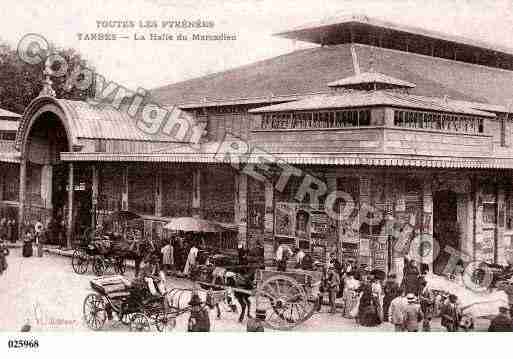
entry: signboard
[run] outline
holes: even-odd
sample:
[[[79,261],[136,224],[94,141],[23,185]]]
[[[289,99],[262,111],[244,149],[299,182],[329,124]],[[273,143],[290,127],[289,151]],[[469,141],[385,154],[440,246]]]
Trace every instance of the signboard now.
[[[352,259],[356,261],[358,253],[358,245],[355,243],[343,242],[342,245],[342,258],[345,260]]]
[[[326,212],[322,211],[312,211],[311,214],[311,232],[327,234],[329,230],[329,218]]]
[[[371,251],[372,265],[371,263],[373,269],[377,269],[386,272],[388,267],[387,263],[388,259],[388,241],[386,236],[376,236],[371,239]]]
[[[76,191],[85,191],[86,189],[86,184],[84,182],[80,182],[80,183],[73,186],[73,190]],[[67,186],[66,184],[66,191],[69,191],[70,189],[69,183]]]

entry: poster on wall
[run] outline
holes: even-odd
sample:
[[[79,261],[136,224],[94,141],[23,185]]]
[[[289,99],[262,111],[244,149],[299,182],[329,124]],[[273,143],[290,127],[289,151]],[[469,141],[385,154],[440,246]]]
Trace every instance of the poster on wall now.
[[[495,239],[494,241],[495,234],[493,230],[483,231],[482,235],[476,238],[475,250],[476,256],[476,260],[490,263],[494,263]]]
[[[323,211],[311,211],[311,232],[323,234],[327,234],[329,230],[329,218],[327,213]]]
[[[370,249],[372,261],[372,269],[380,270],[386,272],[388,267],[387,263],[388,255],[388,241],[386,236],[377,236],[373,237],[372,236]]]
[[[326,248],[323,246],[316,245],[312,246],[312,258],[314,261],[318,261],[322,263],[324,263],[326,260]]]
[[[263,229],[264,227],[265,215],[265,205],[262,203],[256,203],[249,206],[248,207],[248,228],[257,229]]]
[[[349,260],[351,259],[355,261],[357,260],[358,250],[358,245],[355,243],[343,242],[342,245],[342,256],[343,260]]]
[[[292,204],[283,202],[281,203],[276,203],[275,218],[275,232],[277,236],[286,236],[291,237],[295,235],[294,224],[294,219],[295,209]]]

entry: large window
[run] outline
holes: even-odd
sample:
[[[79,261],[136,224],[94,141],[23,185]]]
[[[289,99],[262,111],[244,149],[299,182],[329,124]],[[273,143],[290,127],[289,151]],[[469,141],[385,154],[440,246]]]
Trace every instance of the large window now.
[[[33,163],[29,163],[27,167],[27,199],[33,204],[42,204],[41,191],[42,166],[38,164]]]
[[[100,167],[99,180],[100,184],[99,185],[98,209],[106,211],[113,211],[120,210],[121,206],[123,186],[123,171],[122,167],[114,165],[103,165]]]
[[[3,192],[2,199],[8,201],[18,201],[19,199],[19,166],[17,165],[7,165],[4,169],[4,177]]]
[[[140,165],[138,166],[131,166],[128,170],[128,206],[129,210],[139,213],[146,214],[155,214],[155,186],[156,184],[155,179],[157,170],[149,166],[148,167]]]
[[[184,166],[173,168],[166,168],[162,169],[162,210],[163,216],[170,217],[181,217],[192,216],[192,205],[193,183],[193,178],[192,169]]]
[[[483,125],[483,119],[475,116],[459,115],[416,111],[396,110],[394,113],[394,125],[399,127],[429,129],[439,130],[449,132],[458,132],[472,134],[479,134],[484,132]]]
[[[235,180],[235,172],[231,168],[209,167],[201,168],[200,200],[203,216],[207,219],[227,223],[232,223],[235,219],[235,197],[236,193]]]
[[[295,112],[287,112],[267,113],[262,116],[261,129],[320,129],[339,128],[370,126],[370,109],[352,109],[350,110],[324,111],[319,111],[311,112],[307,111]]]

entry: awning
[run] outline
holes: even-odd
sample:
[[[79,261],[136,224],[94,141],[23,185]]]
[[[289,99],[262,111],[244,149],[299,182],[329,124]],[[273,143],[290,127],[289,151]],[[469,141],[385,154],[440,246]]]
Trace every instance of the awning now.
[[[443,156],[421,156],[348,153],[284,153],[280,154],[268,154],[277,160],[296,165],[330,165],[353,166],[376,166],[399,167],[442,168],[481,168],[504,169],[513,169],[513,158],[464,157],[466,158]],[[131,154],[97,153],[66,152],[61,154],[61,160],[71,162],[79,161],[98,162],[150,162],[173,163],[211,163],[215,164],[246,163],[258,163],[262,160],[256,156],[242,158],[234,155],[221,155],[213,153],[155,153]]]

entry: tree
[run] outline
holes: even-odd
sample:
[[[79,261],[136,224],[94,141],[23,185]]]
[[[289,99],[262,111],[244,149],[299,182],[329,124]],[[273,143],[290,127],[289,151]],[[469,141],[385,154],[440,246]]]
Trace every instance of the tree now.
[[[8,110],[17,113],[22,114],[29,103],[38,96],[42,88],[43,73],[45,64],[44,62],[37,64],[29,64],[23,61],[18,55],[16,50],[6,43],[0,40],[0,108]],[[77,66],[82,66],[91,67],[79,52],[71,48],[61,48],[53,47],[54,51],[63,57],[68,62],[67,75],[58,77],[51,77],[53,84],[52,86],[56,93],[56,98],[61,98],[77,100],[84,100],[93,94],[93,84],[87,90],[81,90],[74,87],[69,89],[64,86],[67,78]],[[60,64],[54,63],[52,70],[57,70]]]

